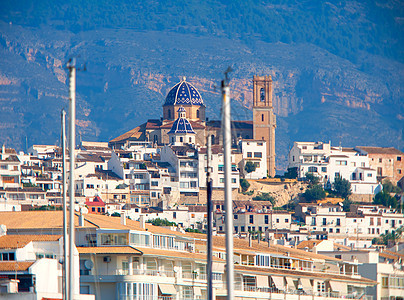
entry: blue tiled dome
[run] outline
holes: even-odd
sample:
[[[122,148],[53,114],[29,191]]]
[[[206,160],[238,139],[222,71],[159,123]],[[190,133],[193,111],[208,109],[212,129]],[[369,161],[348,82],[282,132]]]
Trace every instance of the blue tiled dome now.
[[[175,85],[168,93],[165,101],[164,106],[169,105],[195,105],[204,106],[202,98],[200,94],[194,86],[184,80],[186,79],[184,77],[183,80]]]
[[[193,130],[192,126],[189,121],[186,118],[180,117],[179,118],[175,120],[168,134],[174,134],[181,133],[188,134],[186,133],[195,134],[195,133]]]

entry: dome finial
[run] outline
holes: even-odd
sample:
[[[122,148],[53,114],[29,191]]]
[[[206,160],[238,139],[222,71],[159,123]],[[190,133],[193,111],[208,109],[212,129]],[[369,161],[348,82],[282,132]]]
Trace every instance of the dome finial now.
[[[184,75],[182,78],[182,81],[186,81],[186,77]]]

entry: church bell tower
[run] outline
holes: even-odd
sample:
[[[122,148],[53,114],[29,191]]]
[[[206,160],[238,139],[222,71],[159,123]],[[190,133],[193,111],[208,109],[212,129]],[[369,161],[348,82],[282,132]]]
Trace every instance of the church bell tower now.
[[[253,80],[253,134],[255,140],[262,140],[266,141],[267,149],[267,158],[268,176],[274,177],[276,172],[275,161],[275,139],[276,117],[273,112],[272,97],[272,80],[271,76],[258,76],[254,75]]]

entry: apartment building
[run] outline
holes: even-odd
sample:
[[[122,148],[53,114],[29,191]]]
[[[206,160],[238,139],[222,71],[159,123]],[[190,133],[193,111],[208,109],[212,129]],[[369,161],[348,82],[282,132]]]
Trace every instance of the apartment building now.
[[[63,258],[63,241],[61,235],[4,235],[0,236],[0,276],[1,298],[10,299],[42,299],[57,298],[61,299],[62,295],[62,267],[61,262]],[[79,291],[79,255],[75,247],[75,263],[77,275],[73,277],[76,291]],[[94,295],[79,295],[77,292],[75,299],[89,300],[94,299]],[[13,298],[13,294],[18,297]]]
[[[331,147],[331,143],[315,142],[295,142],[289,153],[288,160],[288,168],[297,168],[298,178],[304,178],[307,173],[311,173],[320,178],[325,187],[330,188],[337,177],[341,177],[347,180],[351,183],[351,189],[353,194],[374,194],[377,190],[378,185],[375,169],[370,168],[369,159],[368,155],[353,148]]]
[[[371,168],[377,171],[377,177],[381,180],[385,179],[389,180],[395,184],[399,183],[404,188],[404,153],[401,151],[392,147],[369,147],[359,146],[355,148],[355,149],[369,157],[369,163]]]
[[[380,205],[366,204],[353,204],[349,212],[344,212],[342,206],[326,203],[319,204],[307,203],[299,203],[296,208],[296,216],[304,221],[309,231],[317,230],[327,232],[330,239],[334,239],[341,242],[346,238],[350,237],[357,241],[361,240],[368,241],[383,234],[385,234],[404,226],[404,215],[398,211]],[[348,245],[353,244],[358,245],[358,242],[350,241]]]
[[[223,145],[212,145],[212,155],[210,161],[212,185],[214,189],[224,189],[224,162]],[[207,148],[200,148],[198,152],[198,176],[199,186],[206,188],[207,160]],[[231,186],[233,190],[239,188],[240,174],[237,164],[237,152],[232,151],[231,156],[232,169],[231,172]]]
[[[267,154],[266,149],[267,151],[266,141],[260,140],[256,140],[246,139],[239,142],[242,153],[242,160],[239,167],[241,171],[245,178],[250,179],[259,179],[266,178],[268,174],[267,173],[267,159],[266,161]],[[254,164],[256,169],[252,173],[247,173],[245,169],[246,162],[250,162]]]
[[[88,214],[76,217],[76,243],[80,258],[79,266],[80,274],[80,289],[82,293],[95,294],[98,299],[206,299],[206,236],[201,234],[183,233],[127,219]],[[270,299],[315,300],[352,298],[357,299],[366,299],[366,288],[376,285],[376,281],[370,280],[359,275],[357,265],[335,258],[277,245],[270,245],[234,238],[234,261],[235,277],[234,296],[238,299]],[[28,232],[50,226],[44,233],[53,228],[55,233],[62,230],[57,222],[62,217],[61,212],[40,212],[37,216],[32,212],[14,213],[13,218],[5,213],[0,213],[0,219],[5,221],[12,232],[16,233],[22,230]],[[226,299],[225,237],[213,236],[213,283],[214,299]],[[42,219],[47,215],[45,225]],[[17,216],[20,222],[14,222]]]

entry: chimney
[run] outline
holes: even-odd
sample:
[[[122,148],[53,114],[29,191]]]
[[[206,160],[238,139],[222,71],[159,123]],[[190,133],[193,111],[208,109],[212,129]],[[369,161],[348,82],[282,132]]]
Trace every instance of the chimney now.
[[[82,213],[82,209],[80,209],[79,222],[79,227],[83,227],[84,225],[84,217]]]
[[[122,225],[126,225],[126,213],[125,212],[121,212],[120,218],[121,222]]]
[[[271,247],[271,240],[269,237],[267,240],[268,243],[268,247]]]
[[[139,219],[140,225],[141,228],[144,229],[145,229],[145,222],[144,215],[140,215]]]
[[[2,154],[5,154],[5,146],[3,143],[2,148]]]
[[[249,247],[252,247],[252,236],[250,232],[248,236],[249,242]]]

